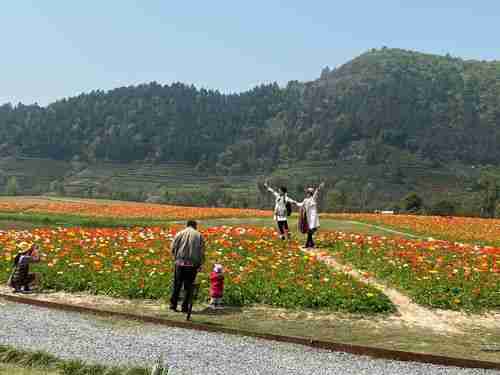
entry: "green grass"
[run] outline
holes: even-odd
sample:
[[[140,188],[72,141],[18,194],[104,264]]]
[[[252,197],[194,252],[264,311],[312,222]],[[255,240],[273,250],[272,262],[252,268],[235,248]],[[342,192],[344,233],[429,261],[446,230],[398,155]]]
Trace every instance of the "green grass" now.
[[[10,346],[0,345],[0,373],[11,374],[42,375],[40,374],[55,375],[121,375],[148,375],[150,370],[143,368],[109,367],[100,365],[90,364],[81,361],[71,360],[63,360],[44,352],[39,351],[35,352],[16,349]]]
[[[346,228],[355,228],[360,229],[360,231],[352,230],[340,230],[338,231],[351,232],[355,232],[361,234],[375,235],[386,236],[397,236],[409,238],[428,238],[425,234],[412,231],[406,228],[397,227],[379,223],[361,220],[339,219],[331,219],[327,218],[322,220],[330,220],[337,221],[344,224]],[[338,227],[342,227],[341,223]]]
[[[60,214],[24,213],[12,213],[0,212],[0,229],[30,229],[34,227],[51,227],[56,226],[69,227],[73,226],[92,227],[125,227],[148,226],[162,226],[174,223],[183,225],[185,221],[175,220],[130,219],[108,218],[94,218],[76,215]],[[384,229],[383,226],[373,227],[369,223],[357,222],[335,219],[325,218],[321,220],[321,230],[332,230],[350,233],[355,233],[371,235],[390,236],[395,234],[390,231],[391,228]],[[274,227],[277,225],[271,216],[268,218],[228,218],[199,220],[200,225],[206,227],[227,225],[231,226],[246,225],[269,227]],[[292,233],[297,233],[297,216],[294,214],[289,220],[290,229]]]
[[[169,221],[163,220],[139,219],[96,218],[75,215],[61,214],[25,213],[10,213],[0,212],[0,221],[5,223],[12,222],[20,222],[36,224],[39,226],[62,226],[66,227],[71,226],[96,227],[122,227],[145,226],[157,226],[164,225]]]
[[[349,233],[356,233],[369,235],[390,236],[396,235],[395,233],[385,229],[381,226],[379,228],[360,222],[355,222],[343,220],[326,218],[321,218],[320,221],[321,226],[319,230],[337,231]],[[238,218],[202,220],[200,224],[204,226],[212,226],[229,225],[233,226],[242,225],[250,225],[270,227],[276,226],[276,222],[270,217],[268,218],[246,218],[242,219]],[[290,229],[292,233],[297,233],[297,216],[294,215],[288,219]]]
[[[28,230],[36,228],[41,226],[38,223],[34,222],[25,221],[13,220],[4,220],[0,219],[0,230]]]
[[[62,375],[58,370],[54,370],[42,369],[30,367],[25,368],[13,365],[6,365],[0,364],[0,374],[9,375]]]

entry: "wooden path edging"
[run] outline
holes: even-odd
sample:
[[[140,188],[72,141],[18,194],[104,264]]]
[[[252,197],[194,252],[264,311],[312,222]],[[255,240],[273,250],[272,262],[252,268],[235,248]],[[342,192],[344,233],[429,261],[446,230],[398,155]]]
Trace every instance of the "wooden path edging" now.
[[[430,364],[466,368],[472,368],[500,370],[500,362],[495,362],[458,358],[403,351],[355,345],[303,338],[304,337],[287,336],[253,332],[232,328],[200,323],[170,320],[157,317],[112,311],[76,305],[41,300],[15,295],[0,293],[0,298],[12,302],[72,312],[84,313],[107,317],[113,317],[144,322],[172,327],[243,336],[286,343],[298,344],[310,347],[338,352],[343,352],[351,354],[368,356],[373,358],[400,361],[407,361]]]

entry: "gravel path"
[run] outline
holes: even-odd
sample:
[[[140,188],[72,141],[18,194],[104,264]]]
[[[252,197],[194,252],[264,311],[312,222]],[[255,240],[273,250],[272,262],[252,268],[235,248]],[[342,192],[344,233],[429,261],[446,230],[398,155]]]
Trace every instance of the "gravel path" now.
[[[33,350],[44,350],[63,358],[80,359],[110,364],[129,365],[150,365],[161,352],[166,359],[187,374],[233,374],[237,375],[252,374],[343,374],[382,374],[386,375],[395,374],[449,375],[482,374],[487,375],[500,373],[495,371],[449,368],[423,364],[378,360],[347,354],[324,351],[302,346],[228,335],[203,332],[122,321],[114,321],[76,313],[72,313],[7,302],[0,299],[0,343]]]

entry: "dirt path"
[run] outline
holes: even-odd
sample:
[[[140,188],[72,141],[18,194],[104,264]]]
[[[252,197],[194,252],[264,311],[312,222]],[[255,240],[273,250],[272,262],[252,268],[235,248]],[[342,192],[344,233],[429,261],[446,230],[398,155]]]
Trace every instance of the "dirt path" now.
[[[372,277],[367,276],[363,273],[355,269],[351,266],[340,263],[332,255],[325,255],[326,251],[319,249],[307,249],[301,248],[303,252],[315,256],[336,270],[343,272],[357,279],[378,289],[388,296],[397,308],[398,313],[386,319],[391,320],[398,321],[412,327],[417,327],[431,330],[442,333],[463,334],[466,330],[475,329],[494,329],[498,330],[500,327],[500,312],[479,315],[477,314],[472,315],[461,312],[433,309],[426,308],[415,303],[407,296],[395,289],[388,286]]]

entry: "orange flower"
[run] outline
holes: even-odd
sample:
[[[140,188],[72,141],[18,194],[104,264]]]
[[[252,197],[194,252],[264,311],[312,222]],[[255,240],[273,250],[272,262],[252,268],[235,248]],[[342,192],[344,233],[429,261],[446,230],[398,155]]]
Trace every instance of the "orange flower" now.
[[[240,217],[270,217],[272,212],[252,209],[217,208],[188,207],[130,202],[115,202],[92,200],[70,201],[51,201],[46,199],[36,198],[23,199],[15,198],[7,198],[0,201],[0,212],[20,212],[54,214],[67,214],[94,217],[113,218],[152,219],[160,220],[164,219],[175,220],[182,220],[190,218],[205,219],[209,218]],[[76,233],[72,233],[68,236],[76,236]]]

